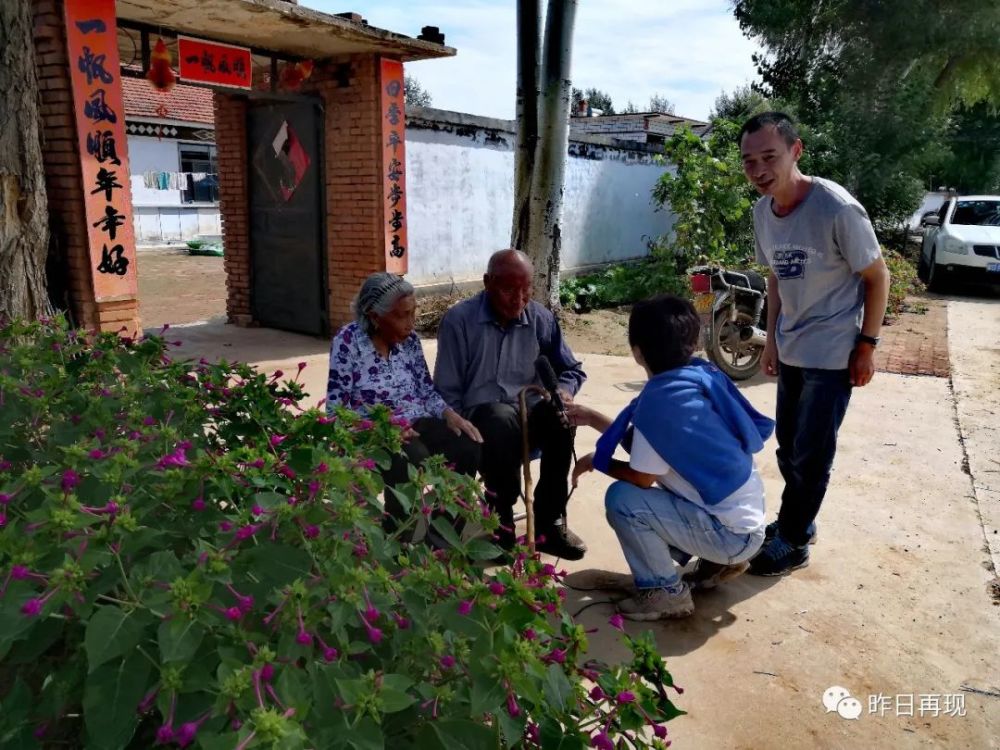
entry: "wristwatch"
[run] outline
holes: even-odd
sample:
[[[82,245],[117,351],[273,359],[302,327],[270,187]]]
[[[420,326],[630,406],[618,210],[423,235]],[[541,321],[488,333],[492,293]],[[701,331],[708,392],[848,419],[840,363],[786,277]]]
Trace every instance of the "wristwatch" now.
[[[873,347],[877,347],[879,343],[880,339],[879,337],[874,337],[859,333],[856,338],[856,343],[861,343],[861,342],[869,344]]]

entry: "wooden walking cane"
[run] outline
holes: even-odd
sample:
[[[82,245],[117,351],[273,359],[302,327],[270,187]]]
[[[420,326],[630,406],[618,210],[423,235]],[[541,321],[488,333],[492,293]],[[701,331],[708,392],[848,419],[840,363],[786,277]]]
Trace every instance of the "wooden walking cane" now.
[[[519,396],[522,433],[522,455],[523,477],[523,496],[526,513],[526,531],[528,551],[532,557],[535,553],[535,522],[533,504],[533,492],[530,465],[530,449],[528,429],[528,412],[526,399],[528,392],[535,392],[545,397],[548,393],[538,385],[529,385],[522,389]]]

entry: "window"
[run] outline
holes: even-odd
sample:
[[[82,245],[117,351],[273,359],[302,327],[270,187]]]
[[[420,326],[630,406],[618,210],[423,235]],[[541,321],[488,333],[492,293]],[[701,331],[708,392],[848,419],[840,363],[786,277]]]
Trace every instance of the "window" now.
[[[1000,201],[992,200],[958,200],[956,206],[955,211],[952,217],[951,224],[958,225],[1000,226]]]
[[[216,147],[213,145],[179,144],[181,171],[185,176],[187,187],[182,193],[182,202],[187,203],[218,203],[218,183]]]

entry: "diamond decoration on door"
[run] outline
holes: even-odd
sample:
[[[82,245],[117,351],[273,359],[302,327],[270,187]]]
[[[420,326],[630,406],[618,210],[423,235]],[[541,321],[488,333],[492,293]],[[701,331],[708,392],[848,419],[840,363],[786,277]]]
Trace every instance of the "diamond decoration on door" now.
[[[254,160],[254,165],[263,178],[265,183],[275,196],[287,202],[301,183],[311,162],[310,158],[291,125],[285,120],[280,125],[271,143],[264,142],[257,150]]]

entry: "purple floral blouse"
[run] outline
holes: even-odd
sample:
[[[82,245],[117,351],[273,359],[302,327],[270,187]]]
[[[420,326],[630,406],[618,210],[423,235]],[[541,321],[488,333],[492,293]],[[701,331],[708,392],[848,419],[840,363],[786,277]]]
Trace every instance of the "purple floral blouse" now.
[[[434,387],[417,333],[413,333],[403,342],[391,348],[388,359],[381,357],[367,334],[354,322],[341,328],[334,337],[331,347],[327,399],[328,414],[336,406],[343,406],[364,415],[369,407],[378,404],[385,404],[397,415],[411,422],[423,417],[441,417],[448,406]]]

